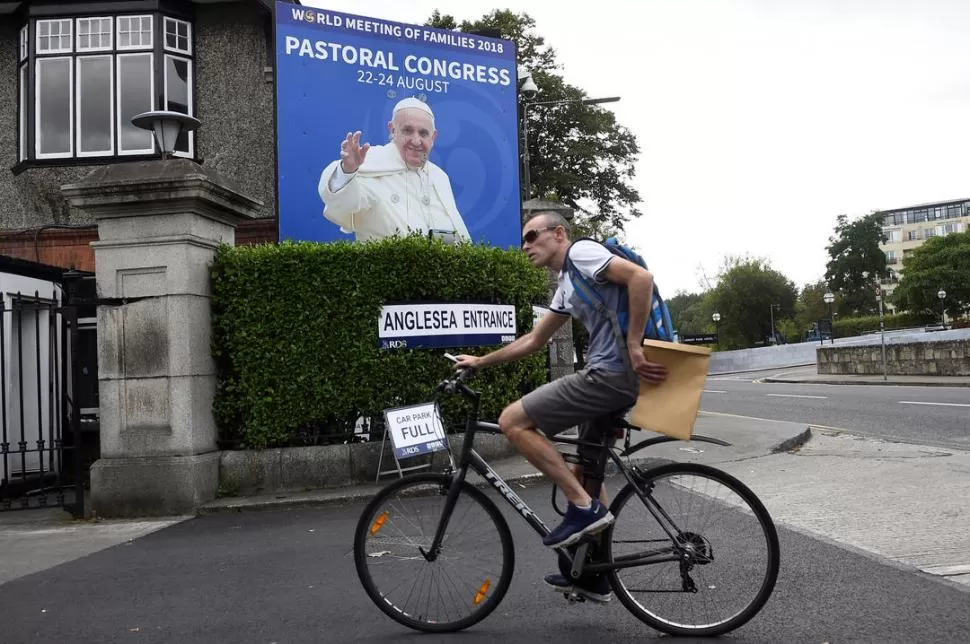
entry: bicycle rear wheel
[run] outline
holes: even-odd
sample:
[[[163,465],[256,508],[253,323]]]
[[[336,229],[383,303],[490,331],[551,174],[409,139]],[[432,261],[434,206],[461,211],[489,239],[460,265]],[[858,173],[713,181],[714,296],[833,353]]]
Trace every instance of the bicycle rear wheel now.
[[[675,463],[648,470],[641,475],[640,488],[675,536],[672,540],[630,484],[623,488],[610,508],[616,519],[605,536],[607,562],[632,561],[648,553],[656,556],[677,555],[676,560],[618,569],[609,572],[613,589],[625,607],[653,628],[672,635],[713,636],[729,632],[747,622],[764,606],[773,590],[779,569],[780,553],[776,529],[766,509],[752,491],[735,478],[717,469],[697,464]]]
[[[355,531],[354,556],[358,575],[367,594],[384,613],[405,626],[426,632],[446,632],[464,629],[485,618],[501,601],[508,589],[514,566],[513,544],[508,525],[492,501],[471,484],[464,481],[446,529],[440,554],[432,560],[425,557],[433,541],[453,480],[449,475],[428,473],[406,477],[385,487],[364,509]]]

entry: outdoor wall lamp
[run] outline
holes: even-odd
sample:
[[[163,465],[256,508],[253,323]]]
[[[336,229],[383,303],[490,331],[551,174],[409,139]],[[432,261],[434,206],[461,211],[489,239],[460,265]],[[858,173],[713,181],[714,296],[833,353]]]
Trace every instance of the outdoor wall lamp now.
[[[161,151],[163,160],[169,157],[173,154],[179,135],[183,132],[193,131],[199,127],[200,121],[193,117],[178,112],[168,111],[149,111],[134,116],[131,121],[133,125],[139,128],[152,131]]]

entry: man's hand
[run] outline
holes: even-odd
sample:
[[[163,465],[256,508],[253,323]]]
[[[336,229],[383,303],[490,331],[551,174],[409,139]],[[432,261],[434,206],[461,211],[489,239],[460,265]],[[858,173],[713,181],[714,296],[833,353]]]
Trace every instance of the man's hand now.
[[[454,364],[454,370],[471,369],[476,372],[480,367],[481,357],[466,355],[459,355],[455,357],[459,360]]]
[[[655,384],[662,382],[667,377],[667,371],[665,366],[661,364],[650,362],[645,358],[642,347],[630,347],[629,351],[631,360],[631,364],[635,372],[642,378],[648,382]]]
[[[361,130],[353,133],[348,132],[347,137],[342,141],[340,149],[341,167],[344,173],[349,174],[355,173],[363,162],[370,147],[369,143],[360,146]]]

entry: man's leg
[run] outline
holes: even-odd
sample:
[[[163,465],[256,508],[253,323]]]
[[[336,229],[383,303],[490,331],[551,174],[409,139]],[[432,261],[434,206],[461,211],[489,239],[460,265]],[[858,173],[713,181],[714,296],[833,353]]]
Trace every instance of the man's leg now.
[[[570,502],[579,507],[586,507],[590,505],[591,499],[577,478],[566,464],[561,453],[544,435],[537,431],[534,423],[526,414],[520,400],[507,407],[500,416],[499,425],[503,433],[524,456],[538,469],[559,486]]]
[[[599,496],[598,497],[599,501],[605,506],[609,506],[609,501],[605,483],[605,481],[601,483]],[[578,481],[582,482],[583,470],[583,466],[578,464],[570,466],[570,469]]]
[[[554,548],[572,545],[585,535],[593,534],[607,528],[614,520],[613,515],[597,501],[591,498],[567,466],[562,455],[548,439],[535,428],[536,423],[528,416],[520,400],[505,409],[499,419],[499,425],[505,435],[528,460],[562,489],[569,501],[563,521],[542,539],[544,545]]]

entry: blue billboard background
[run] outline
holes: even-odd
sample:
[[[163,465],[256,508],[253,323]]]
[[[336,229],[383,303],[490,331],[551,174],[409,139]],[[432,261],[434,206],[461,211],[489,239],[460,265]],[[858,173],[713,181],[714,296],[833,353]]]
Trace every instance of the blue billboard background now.
[[[520,217],[516,90],[516,54],[513,42],[281,3],[277,4],[277,123],[280,239],[323,241],[354,238],[323,216],[324,205],[318,192],[321,173],[328,164],[340,158],[340,144],[349,132],[362,131],[361,144],[381,145],[388,142],[387,125],[394,105],[404,98],[415,97],[432,107],[438,136],[428,158],[448,174],[457,207],[473,241],[504,247],[519,247]],[[437,73],[422,73],[430,68],[421,58],[439,62]],[[361,51],[370,50],[370,65],[361,64]],[[442,64],[447,64],[448,74],[442,75]]]

